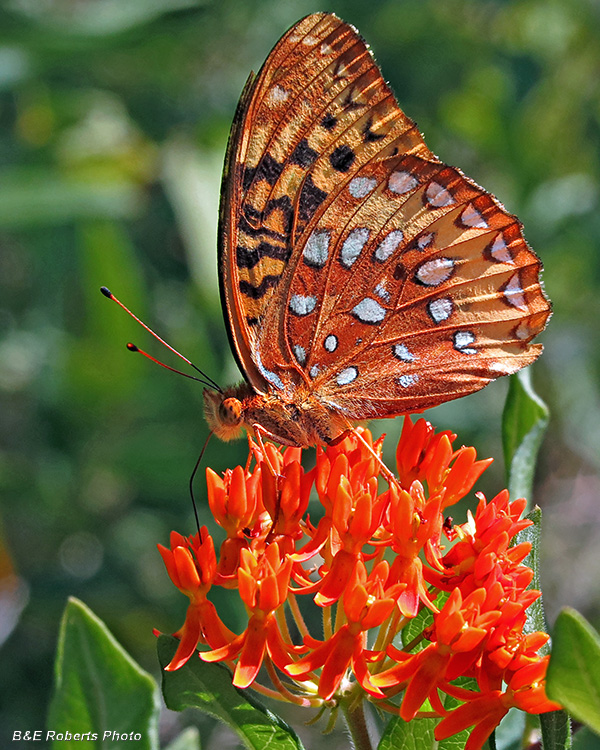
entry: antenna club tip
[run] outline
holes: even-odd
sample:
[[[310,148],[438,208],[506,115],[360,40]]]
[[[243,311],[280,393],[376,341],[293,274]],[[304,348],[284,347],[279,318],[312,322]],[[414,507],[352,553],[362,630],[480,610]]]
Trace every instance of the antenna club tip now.
[[[130,351],[134,352],[138,352],[139,350],[137,346],[131,342],[128,342],[126,345],[127,349]]]
[[[101,293],[108,298],[112,298],[113,296],[110,290],[106,287],[105,286],[101,286],[100,289]]]

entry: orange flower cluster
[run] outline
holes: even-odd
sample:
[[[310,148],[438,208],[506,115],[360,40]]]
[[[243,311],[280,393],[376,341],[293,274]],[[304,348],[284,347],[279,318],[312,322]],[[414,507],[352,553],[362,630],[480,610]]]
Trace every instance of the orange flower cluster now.
[[[173,583],[191,599],[184,626],[176,633],[181,642],[167,670],[179,669],[201,644],[206,648],[198,653],[203,661],[223,661],[232,668],[234,686],[249,687],[304,705],[335,705],[338,701],[364,697],[408,721],[420,716],[440,716],[435,735],[438,741],[473,726],[466,750],[477,750],[512,706],[535,714],[560,708],[545,697],[544,685],[547,657],[538,653],[549,637],[545,633],[526,630],[526,610],[541,593],[528,588],[534,573],[523,562],[531,547],[527,542],[511,546],[511,540],[532,522],[520,518],[526,503],[521,499],[511,503],[505,490],[488,502],[481,494],[476,513],[461,525],[454,525],[444,512],[468,493],[491,461],[477,461],[474,448],[452,449],[456,436],[449,432],[436,433],[423,418],[413,424],[407,416],[397,450],[397,477],[380,492],[382,438],[374,444],[368,430],[356,429],[337,444],[318,449],[315,468],[305,472],[300,462],[302,450],[251,442],[248,466],[229,470],[221,477],[207,469],[209,504],[214,517],[226,534],[217,559],[212,538],[205,527],[188,539],[173,531],[170,549],[158,545]],[[248,613],[248,627],[238,636],[224,625],[208,597],[212,585],[236,590]],[[323,640],[311,636],[298,607],[298,597],[310,597],[323,615]],[[315,526],[306,513],[310,498],[315,495],[325,512]],[[462,701],[453,711],[445,708],[446,695]],[[256,681],[264,665],[273,687]],[[294,621],[297,637],[290,636],[290,622]]]

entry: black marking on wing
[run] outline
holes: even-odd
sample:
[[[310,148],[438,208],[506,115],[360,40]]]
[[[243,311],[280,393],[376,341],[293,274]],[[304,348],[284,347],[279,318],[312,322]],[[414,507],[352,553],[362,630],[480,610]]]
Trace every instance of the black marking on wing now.
[[[263,257],[267,257],[286,262],[289,260],[291,253],[291,248],[273,245],[263,241],[255,248],[248,248],[241,246],[236,247],[236,261],[238,268],[245,268],[249,269],[255,267]]]
[[[320,124],[324,128],[329,131],[333,130],[337,124],[338,121],[337,118],[330,113],[327,113],[324,117]]]
[[[372,131],[373,117],[369,117],[369,118],[363,130],[363,137],[365,142],[372,142],[380,140],[386,136],[383,132],[379,134]]]
[[[308,141],[306,139],[302,139],[295,148],[291,156],[291,162],[305,168],[309,168],[319,156],[318,152],[313,149],[308,145]]]
[[[240,280],[239,285],[240,292],[246,296],[255,299],[259,299],[266,294],[269,288],[277,286],[281,277],[280,275],[265,275],[258,286],[254,286],[246,280]]]
[[[290,198],[286,195],[268,202],[262,214],[249,204],[244,204],[238,224],[238,229],[251,237],[257,237],[262,236],[274,239],[279,240],[283,243],[288,243],[290,238],[293,222],[293,212]],[[285,220],[284,233],[277,232],[261,225],[274,210],[279,210],[284,214]],[[253,224],[259,224],[255,227]]]
[[[247,168],[244,170],[243,183],[243,190],[246,192],[254,180],[259,181],[264,180],[270,185],[274,186],[281,174],[283,169],[283,165],[276,161],[270,154],[266,153],[262,158],[257,167]]]
[[[342,144],[333,151],[330,156],[330,162],[333,168],[340,172],[347,172],[351,167],[355,160],[356,156],[353,150],[346,144]]]
[[[307,223],[324,200],[327,198],[328,194],[315,185],[310,174],[306,178],[299,198],[298,209],[298,223],[301,228]]]

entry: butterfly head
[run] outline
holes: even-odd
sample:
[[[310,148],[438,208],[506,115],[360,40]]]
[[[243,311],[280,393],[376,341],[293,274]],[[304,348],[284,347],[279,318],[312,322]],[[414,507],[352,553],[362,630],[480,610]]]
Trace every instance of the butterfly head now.
[[[205,389],[204,393],[205,417],[212,432],[220,439],[226,441],[238,438],[241,436],[244,419],[244,408],[241,400],[248,395],[245,391],[249,388],[245,383],[240,386],[231,388],[223,392]]]

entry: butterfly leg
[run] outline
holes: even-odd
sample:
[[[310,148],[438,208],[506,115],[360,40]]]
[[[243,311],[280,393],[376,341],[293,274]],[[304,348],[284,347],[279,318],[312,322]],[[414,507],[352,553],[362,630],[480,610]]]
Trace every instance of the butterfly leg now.
[[[262,453],[274,476],[281,476],[270,461],[263,440],[263,436],[277,443],[281,443],[281,439],[276,435],[257,423],[252,425],[252,426],[257,442]]]
[[[351,435],[355,433],[355,428],[352,427],[345,430],[334,438],[330,439],[326,441],[327,446],[331,446],[333,447],[338,445],[345,439]]]
[[[348,428],[342,433],[331,441],[329,443],[330,445],[334,445],[340,442],[350,434],[354,434],[359,441],[363,444],[379,464],[381,472],[389,485],[394,484],[401,490],[398,480],[385,464],[380,456],[364,438],[357,428],[349,424]]]

